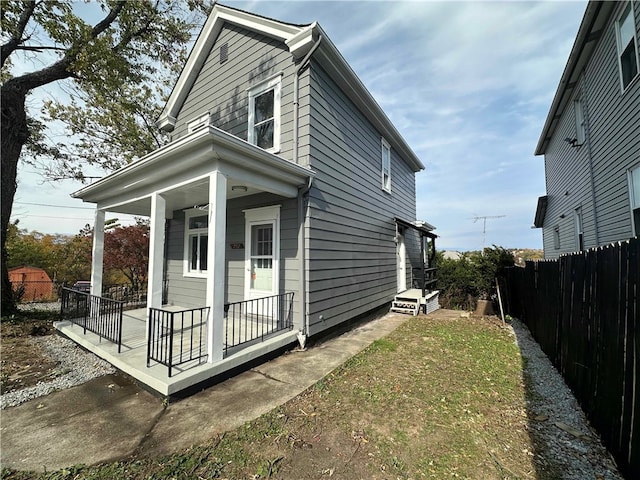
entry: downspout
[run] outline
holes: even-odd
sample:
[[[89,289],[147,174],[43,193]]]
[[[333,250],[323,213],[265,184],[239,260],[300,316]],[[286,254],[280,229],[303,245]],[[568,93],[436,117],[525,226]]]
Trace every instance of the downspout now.
[[[298,334],[298,339],[301,349],[305,348],[307,338],[309,330],[309,320],[307,315],[306,288],[306,282],[307,278],[306,273],[305,234],[306,229],[308,206],[305,209],[305,197],[307,197],[312,184],[313,177],[309,177],[307,185],[298,187],[298,221],[299,225],[298,242],[298,250],[300,253],[300,267],[299,271],[300,279],[299,278],[300,285],[299,289],[300,295],[300,309],[302,321],[302,329]]]
[[[581,85],[580,98],[583,99],[583,113],[585,121],[585,139],[587,150],[587,155],[589,171],[590,182],[593,211],[595,234],[595,247],[599,246],[598,219],[593,168],[593,164],[590,132],[589,109],[587,98],[586,83],[584,79],[584,70],[581,76]]]
[[[298,196],[298,220],[299,224],[298,245],[298,249],[300,253],[300,268],[299,272],[300,276],[300,309],[302,320],[302,330],[298,335],[298,340],[302,349],[305,348],[306,340],[310,327],[307,313],[306,286],[306,264],[305,233],[308,216],[308,204],[306,209],[304,199],[307,195],[312,185],[312,177],[310,177],[306,186],[299,187]],[[315,43],[303,59],[297,69],[294,76],[294,101],[293,132],[294,136],[293,163],[298,164],[299,152],[298,154],[299,140],[299,77],[309,64],[311,57],[320,45],[323,37],[319,36]]]
[[[293,125],[294,142],[293,157],[293,162],[297,164],[298,162],[298,147],[299,139],[298,122],[299,100],[299,78],[304,69],[308,66],[310,58],[319,46],[323,38],[321,34],[317,40],[301,62],[296,71],[294,78],[294,100],[293,104],[294,108]]]

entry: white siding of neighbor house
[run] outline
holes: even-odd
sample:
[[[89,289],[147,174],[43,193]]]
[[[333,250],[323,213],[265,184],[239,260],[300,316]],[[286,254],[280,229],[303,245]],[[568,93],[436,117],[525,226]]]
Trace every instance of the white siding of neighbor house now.
[[[620,82],[617,55],[615,23],[626,3],[622,1],[613,12],[575,90],[583,102],[587,124],[587,141],[581,148],[572,148],[563,139],[576,137],[575,120],[572,101],[565,109],[545,154],[545,168],[547,191],[549,199],[543,234],[545,257],[554,258],[561,254],[577,251],[574,209],[582,205],[585,248],[596,247],[596,224],[599,245],[630,238],[632,234],[632,225],[627,174],[628,169],[640,163],[640,78],[636,78],[622,93]],[[637,37],[640,41],[640,1],[634,1]],[[560,226],[561,240],[560,249],[554,249],[553,230],[556,225]],[[590,157],[593,168],[593,182],[595,195],[592,194],[589,164]]]
[[[391,301],[397,289],[395,230],[394,217],[415,219],[416,209],[414,172],[397,154],[392,144],[391,194],[381,189],[381,135],[317,64],[312,62],[311,71],[309,117],[304,123],[309,132],[309,163],[316,175],[309,197],[310,217],[307,228],[308,248],[307,260],[308,280],[309,321],[312,335]],[[415,247],[406,249],[415,253]]]

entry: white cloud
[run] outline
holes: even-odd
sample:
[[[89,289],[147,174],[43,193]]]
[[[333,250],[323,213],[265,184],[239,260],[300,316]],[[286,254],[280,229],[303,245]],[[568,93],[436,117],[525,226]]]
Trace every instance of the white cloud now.
[[[418,217],[436,225],[440,246],[465,250],[481,248],[483,230],[469,218],[476,216],[507,215],[487,224],[487,242],[513,247],[541,247],[540,231],[530,229],[539,195],[544,194],[543,160],[532,155],[587,2],[360,2],[313,2],[231,1],[231,6],[292,23],[307,23],[318,21],[428,169],[416,175]]]

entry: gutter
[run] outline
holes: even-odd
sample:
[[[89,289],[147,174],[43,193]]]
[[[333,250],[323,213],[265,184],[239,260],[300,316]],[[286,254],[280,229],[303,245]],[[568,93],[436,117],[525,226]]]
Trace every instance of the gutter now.
[[[550,137],[550,132],[555,129],[559,120],[559,116],[558,112],[568,92],[574,90],[577,80],[573,82],[571,80],[575,75],[577,66],[584,55],[590,57],[594,47],[600,37],[599,32],[593,32],[594,26],[603,13],[603,17],[607,18],[615,5],[604,2],[589,2],[586,9],[566,65],[561,77],[542,131],[535,150],[535,155],[541,155],[545,153]],[[590,49],[586,49],[589,42],[594,44]],[[606,3],[606,8],[602,8]]]

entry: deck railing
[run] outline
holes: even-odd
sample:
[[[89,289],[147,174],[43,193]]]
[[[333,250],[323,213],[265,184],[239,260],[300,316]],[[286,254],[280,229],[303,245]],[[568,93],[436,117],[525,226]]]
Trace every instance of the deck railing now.
[[[288,292],[282,294],[255,299],[225,304],[225,358],[231,349],[250,342],[262,341],[266,337],[278,332],[293,329],[293,317],[292,313],[294,292]]]
[[[107,340],[117,344],[119,353],[121,352],[122,334],[123,302],[93,295],[68,288],[63,286],[61,298],[61,314],[62,318],[82,327],[85,335],[87,330]]]
[[[412,268],[412,274],[413,280],[412,282],[413,288],[417,288],[422,290],[423,297],[427,293],[432,291],[436,289],[437,278],[436,277],[437,267],[426,267],[424,268]]]
[[[173,368],[190,361],[199,361],[205,358],[207,350],[206,341],[207,320],[209,312],[209,307],[204,307],[178,311],[171,311],[154,308],[149,309],[147,353],[147,367],[154,361],[166,366],[168,370],[168,376],[171,377]]]

